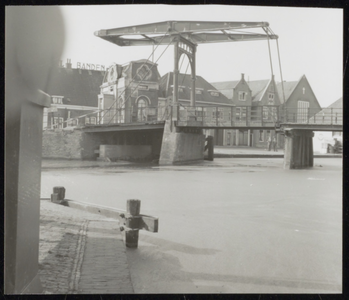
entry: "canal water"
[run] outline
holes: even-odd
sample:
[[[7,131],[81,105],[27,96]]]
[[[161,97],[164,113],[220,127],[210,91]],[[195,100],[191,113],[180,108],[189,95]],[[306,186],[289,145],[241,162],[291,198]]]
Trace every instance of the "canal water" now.
[[[342,266],[342,160],[337,158],[316,159],[314,168],[306,170],[282,170],[283,159],[273,158],[222,158],[193,165],[159,167],[155,165],[124,165],[100,168],[86,168],[46,169],[42,171],[41,197],[50,197],[53,186],[65,186],[67,198],[115,208],[126,209],[126,199],[141,199],[141,213],[159,217],[159,233],[140,231],[139,247],[135,250],[128,249],[127,254],[135,293],[341,293]]]

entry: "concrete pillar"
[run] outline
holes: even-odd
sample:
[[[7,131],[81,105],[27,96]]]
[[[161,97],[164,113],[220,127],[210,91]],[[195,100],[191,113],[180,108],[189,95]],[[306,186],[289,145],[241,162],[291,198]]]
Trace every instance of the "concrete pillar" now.
[[[202,132],[202,128],[195,133],[176,132],[176,128],[172,122],[168,119],[165,124],[163,136],[162,141],[159,164],[162,165],[166,165],[179,164],[189,162],[199,161],[204,160],[205,136]]]
[[[306,168],[313,167],[313,148],[312,139],[314,135],[313,131],[307,130],[285,129],[285,142],[284,165],[284,169],[301,169]]]

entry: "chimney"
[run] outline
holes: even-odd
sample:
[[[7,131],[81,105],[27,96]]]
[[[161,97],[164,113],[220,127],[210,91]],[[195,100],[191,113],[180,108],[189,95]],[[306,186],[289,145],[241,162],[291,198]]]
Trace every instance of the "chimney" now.
[[[72,68],[71,59],[67,59],[66,67],[67,69],[71,69]]]
[[[241,79],[244,80],[244,73],[241,73]]]

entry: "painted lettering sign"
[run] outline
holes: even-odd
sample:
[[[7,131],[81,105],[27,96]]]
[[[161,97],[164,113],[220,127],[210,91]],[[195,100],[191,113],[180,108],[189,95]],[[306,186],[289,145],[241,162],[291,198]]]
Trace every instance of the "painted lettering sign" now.
[[[95,64],[85,63],[77,62],[77,68],[80,69],[96,70],[105,71],[105,66],[103,65]]]

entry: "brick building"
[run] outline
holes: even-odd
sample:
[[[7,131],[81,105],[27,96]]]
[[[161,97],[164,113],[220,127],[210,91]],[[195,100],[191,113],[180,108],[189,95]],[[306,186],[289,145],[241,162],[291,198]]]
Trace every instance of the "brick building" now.
[[[315,95],[305,75],[304,75],[297,81],[283,82],[284,92],[282,88],[282,83],[276,83],[274,77],[268,80],[246,81],[243,73],[241,79],[236,81],[215,82],[211,84],[229,99],[235,106],[242,106],[240,109],[241,118],[246,118],[250,113],[251,117],[260,116],[264,120],[274,120],[277,112],[287,112],[289,117],[293,117],[295,121],[302,119],[305,121],[320,111],[321,108]],[[283,135],[278,134],[273,130],[223,130],[222,138],[217,145],[238,146],[246,146],[262,148],[267,148],[268,138],[276,136],[278,147],[283,147],[284,143]]]
[[[100,85],[101,85],[104,77],[104,71],[83,69],[73,69],[70,59],[68,60],[65,66],[61,65],[57,68],[52,70],[52,79],[45,92],[51,96],[51,107],[44,110],[44,119],[43,123],[44,129],[52,129],[83,125],[88,124],[96,124],[97,120],[98,97]]]

